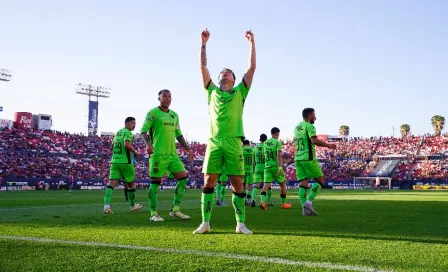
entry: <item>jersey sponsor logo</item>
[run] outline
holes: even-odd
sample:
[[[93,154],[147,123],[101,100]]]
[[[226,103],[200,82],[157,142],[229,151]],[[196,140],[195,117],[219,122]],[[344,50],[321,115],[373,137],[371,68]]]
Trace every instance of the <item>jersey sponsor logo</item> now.
[[[174,123],[164,122],[164,125],[167,126],[175,126],[175,124]]]

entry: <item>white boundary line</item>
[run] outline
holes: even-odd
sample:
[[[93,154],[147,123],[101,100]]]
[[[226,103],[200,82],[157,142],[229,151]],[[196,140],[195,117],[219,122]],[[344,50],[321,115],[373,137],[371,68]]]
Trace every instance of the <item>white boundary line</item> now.
[[[92,203],[94,204],[72,204],[64,205],[44,206],[37,206],[13,207],[15,206],[8,208],[0,208],[0,213],[1,211],[5,211],[24,210],[33,209],[62,208],[81,207],[99,206],[103,206],[105,204]],[[124,205],[131,205],[128,203],[111,203],[111,206]],[[171,203],[174,201],[170,200],[165,200],[161,201],[158,201],[158,203]]]
[[[212,252],[182,249],[160,248],[145,246],[139,246],[118,244],[114,244],[94,242],[86,242],[65,240],[45,239],[47,238],[28,237],[10,236],[0,235],[0,239],[20,241],[24,241],[48,243],[52,243],[73,245],[86,246],[115,248],[139,250],[168,253],[176,253],[194,255],[214,257],[219,257],[244,260],[279,264],[297,266],[301,266],[317,268],[335,269],[366,272],[388,272],[388,271],[370,267],[350,265],[333,264],[331,263],[317,262],[297,261],[285,259],[270,257],[253,256],[219,252]]]

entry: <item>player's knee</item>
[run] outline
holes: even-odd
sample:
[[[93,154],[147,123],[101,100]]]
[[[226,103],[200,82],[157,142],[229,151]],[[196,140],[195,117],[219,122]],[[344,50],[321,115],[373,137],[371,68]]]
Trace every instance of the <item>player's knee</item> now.
[[[151,182],[151,184],[155,184],[160,185],[161,183],[161,178],[151,178],[150,184]]]
[[[213,194],[214,192],[214,188],[205,187],[205,185],[202,189],[202,192],[205,194]]]

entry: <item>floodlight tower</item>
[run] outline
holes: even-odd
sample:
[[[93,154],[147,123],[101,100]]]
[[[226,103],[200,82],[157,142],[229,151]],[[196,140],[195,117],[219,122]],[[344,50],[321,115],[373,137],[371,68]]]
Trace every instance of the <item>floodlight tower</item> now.
[[[12,72],[10,70],[4,69],[0,69],[0,81],[2,81],[7,82],[11,80],[12,76]]]
[[[95,86],[86,84],[79,83],[75,85],[76,94],[85,95],[89,97],[88,118],[88,135],[93,136],[97,135],[98,123],[98,98],[110,98],[110,88],[107,88],[99,86]],[[91,99],[96,97],[96,101]]]

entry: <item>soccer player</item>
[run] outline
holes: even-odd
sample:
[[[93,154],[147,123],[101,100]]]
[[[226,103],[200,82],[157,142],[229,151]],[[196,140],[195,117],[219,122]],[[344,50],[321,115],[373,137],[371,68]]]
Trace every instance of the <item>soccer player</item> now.
[[[315,126],[313,125],[316,119],[314,108],[305,108],[302,113],[303,121],[296,126],[294,131],[295,137],[296,152],[295,157],[295,163],[297,180],[300,182],[299,191],[299,197],[302,208],[302,214],[305,216],[310,216],[317,215],[312,205],[312,202],[318,193],[324,185],[324,176],[317,159],[315,145],[332,149],[336,149],[336,145],[327,143],[317,138]],[[311,188],[311,191],[307,200],[307,194],[308,182],[311,178],[315,180]]]
[[[261,193],[261,199],[260,208],[267,211],[266,202],[266,192],[271,188],[271,184],[274,180],[278,182],[280,186],[281,208],[286,209],[291,208],[291,204],[286,203],[286,179],[282,164],[282,143],[278,140],[280,131],[277,127],[271,128],[271,138],[264,143],[263,147],[265,158],[264,181],[264,186]]]
[[[142,204],[136,204],[135,191],[135,170],[131,158],[132,157],[131,153],[136,157],[138,157],[138,151],[132,146],[133,138],[132,132],[135,128],[136,124],[135,118],[131,117],[127,117],[125,120],[125,127],[116,133],[112,142],[112,152],[113,154],[110,162],[111,164],[110,168],[109,183],[105,191],[104,202],[104,213],[109,214],[113,213],[110,208],[110,204],[113,190],[117,184],[119,179],[122,178],[128,185],[128,197],[130,201],[131,211],[136,211],[142,208]]]
[[[216,204],[219,206],[226,206],[224,202],[225,195],[227,183],[228,181],[228,176],[225,171],[225,167],[223,167],[223,171],[221,175],[219,176],[219,180],[215,189],[216,198],[217,202]]]
[[[244,168],[245,174],[243,178],[243,185],[245,189],[246,199],[246,205],[250,205],[251,203],[251,194],[249,194],[249,190],[252,190],[252,184],[254,180],[254,152],[253,148],[250,144],[249,140],[244,140],[243,143],[243,148]]]
[[[183,164],[177,153],[176,144],[176,139],[188,154],[191,162],[193,155],[180,130],[178,114],[169,108],[172,99],[170,90],[164,89],[158,93],[160,105],[147,113],[146,118],[141,130],[141,135],[145,142],[148,154],[150,155],[149,164],[149,173],[151,181],[148,192],[148,196],[150,208],[150,221],[165,221],[157,212],[158,197],[159,187],[165,174],[170,173],[177,181],[172,209],[169,214],[170,217],[176,217],[187,221],[190,217],[180,212],[180,204],[184,196],[185,190],[188,180],[187,174]]]
[[[244,75],[241,83],[235,85],[235,76],[231,69],[223,69],[220,73],[218,79],[218,87],[212,81],[207,67],[206,46],[210,33],[206,28],[201,34],[202,41],[200,61],[203,83],[208,100],[210,121],[209,132],[209,138],[203,165],[204,181],[203,193],[201,198],[202,206],[202,224],[192,233],[197,234],[208,233],[210,230],[210,222],[211,214],[214,202],[213,195],[218,176],[222,173],[223,166],[224,164],[233,189],[232,202],[234,207],[237,224],[236,229],[236,233],[253,234],[245,225],[245,196],[242,181],[242,177],[244,174],[244,167],[242,145],[242,138],[245,138],[243,127],[243,108],[251,86],[256,66],[256,60],[254,36],[251,31],[246,31],[245,36],[249,43],[250,53],[249,62],[249,66]]]
[[[259,144],[255,146],[254,150],[255,164],[254,183],[252,187],[252,191],[251,200],[252,198],[251,206],[254,207],[256,206],[256,201],[255,201],[257,193],[257,192],[260,188],[260,184],[263,182],[264,178],[265,159],[264,152],[264,143],[267,139],[267,135],[265,134],[261,134],[260,137],[260,142]]]

